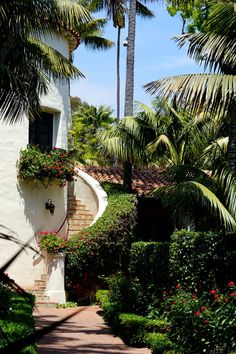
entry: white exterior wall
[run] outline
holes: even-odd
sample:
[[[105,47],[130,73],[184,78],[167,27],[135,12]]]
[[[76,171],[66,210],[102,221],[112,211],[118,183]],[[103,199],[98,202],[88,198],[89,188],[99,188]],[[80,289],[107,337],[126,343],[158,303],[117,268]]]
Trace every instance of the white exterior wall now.
[[[54,186],[46,188],[39,184],[19,182],[17,178],[17,169],[16,165],[19,157],[20,150],[26,148],[28,143],[28,134],[29,122],[25,116],[23,122],[11,125],[0,123],[0,182],[1,180],[0,193],[1,202],[0,209],[0,224],[10,229],[15,233],[17,238],[23,242],[27,242],[30,238],[34,238],[31,243],[35,248],[35,233],[47,230],[57,230],[61,225],[66,215],[67,205],[67,189]],[[67,148],[67,133],[70,113],[69,96],[69,82],[57,82],[51,84],[48,94],[41,99],[42,106],[42,110],[49,112],[54,114],[53,135],[53,145],[60,148]],[[39,256],[34,257],[35,253],[29,250],[25,250],[17,259],[7,271],[10,277],[22,286],[26,286],[33,285],[33,281],[40,278],[41,273],[45,272],[45,261]],[[0,265],[4,264],[20,247],[12,242],[0,240]],[[52,40],[51,38],[46,41],[52,45],[65,56],[68,57],[68,42],[59,38]],[[45,208],[45,204],[50,197],[56,207],[53,217]],[[1,228],[0,232],[9,233],[6,229]],[[65,228],[60,232],[65,234]]]

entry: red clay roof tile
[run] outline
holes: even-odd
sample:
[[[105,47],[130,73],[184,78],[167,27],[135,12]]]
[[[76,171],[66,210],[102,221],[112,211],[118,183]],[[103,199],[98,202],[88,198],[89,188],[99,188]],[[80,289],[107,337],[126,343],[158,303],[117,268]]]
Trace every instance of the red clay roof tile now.
[[[133,179],[132,185],[134,190],[139,194],[145,194],[159,187],[169,184],[165,178],[163,174],[164,169],[158,168],[150,168],[146,169],[142,168],[134,168],[132,173]],[[113,183],[122,184],[123,182],[123,173],[121,167],[113,166],[112,167],[108,166],[107,167],[101,166],[86,166],[82,165],[84,166],[79,166],[79,170],[80,169],[88,174],[99,182],[109,182]]]

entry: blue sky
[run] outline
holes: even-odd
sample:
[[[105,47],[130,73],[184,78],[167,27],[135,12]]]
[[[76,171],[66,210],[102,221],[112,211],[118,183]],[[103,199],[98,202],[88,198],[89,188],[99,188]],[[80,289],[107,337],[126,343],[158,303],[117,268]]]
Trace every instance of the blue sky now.
[[[171,17],[166,11],[164,6],[150,4],[150,8],[155,12],[156,17],[151,20],[143,20],[137,17],[136,34],[135,73],[135,86],[134,99],[145,103],[150,104],[152,97],[144,92],[143,85],[151,81],[165,77],[170,76],[187,73],[196,73],[202,71],[196,65],[193,60],[189,59],[186,54],[186,48],[178,49],[176,43],[171,38],[181,32],[181,21],[179,17]],[[71,82],[71,95],[79,97],[89,103],[97,106],[101,104],[110,105],[114,110],[115,115],[116,97],[116,50],[115,46],[111,49],[107,51],[94,51],[86,49],[82,44],[74,54],[74,64],[82,71],[86,78]],[[121,51],[121,117],[123,114],[124,106],[125,71],[126,57],[126,48],[122,46]],[[105,29],[104,36],[114,41],[116,40],[116,30],[109,23]],[[127,28],[122,31],[122,44],[127,35]]]

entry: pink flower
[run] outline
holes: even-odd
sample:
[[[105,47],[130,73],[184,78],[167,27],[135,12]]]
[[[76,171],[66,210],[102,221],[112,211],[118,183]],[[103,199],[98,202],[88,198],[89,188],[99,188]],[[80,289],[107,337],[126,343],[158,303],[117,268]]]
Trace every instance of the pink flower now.
[[[203,311],[207,309],[206,306],[201,306],[201,311]]]
[[[211,291],[210,289],[210,294],[212,295],[216,294],[216,290],[212,289]]]
[[[175,288],[177,289],[181,289],[181,285],[179,284],[177,284]]]
[[[228,295],[231,297],[235,297],[236,295],[236,291],[233,292]]]
[[[200,316],[201,315],[201,311],[199,310],[195,312],[194,315],[196,316]]]
[[[236,284],[232,281],[228,283],[228,287],[234,287],[235,285]]]

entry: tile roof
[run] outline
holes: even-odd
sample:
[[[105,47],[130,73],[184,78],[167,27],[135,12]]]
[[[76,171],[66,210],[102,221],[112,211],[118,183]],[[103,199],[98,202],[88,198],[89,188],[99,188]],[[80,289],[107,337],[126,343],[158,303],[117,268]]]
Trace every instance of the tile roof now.
[[[165,178],[163,174],[164,170],[160,168],[151,168],[147,169],[141,168],[134,168],[132,174],[133,174],[132,178],[132,182],[133,190],[140,194],[145,194],[161,186],[169,184]],[[99,182],[109,182],[119,184],[123,184],[123,171],[121,167],[115,166],[110,167],[109,165],[104,167],[100,166],[90,166],[85,165],[77,167],[95,179]]]

